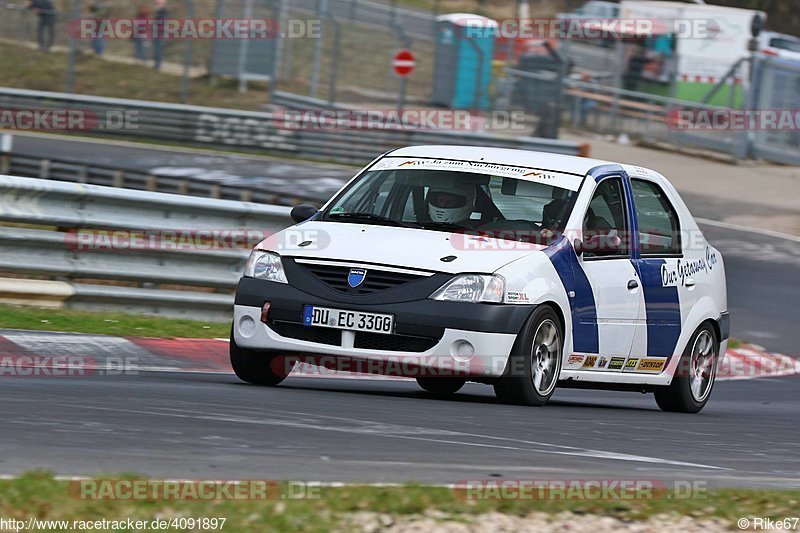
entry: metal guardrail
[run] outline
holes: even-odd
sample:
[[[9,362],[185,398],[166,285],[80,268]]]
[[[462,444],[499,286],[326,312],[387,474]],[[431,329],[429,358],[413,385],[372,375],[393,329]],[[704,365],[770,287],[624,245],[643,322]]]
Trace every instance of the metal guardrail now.
[[[325,192],[297,190],[290,193],[269,191],[254,185],[220,183],[170,175],[162,175],[135,169],[127,169],[116,166],[87,163],[51,158],[45,155],[36,157],[28,155],[10,154],[0,156],[0,174],[106,186],[165,193],[178,194],[256,203],[267,205],[294,206],[300,203],[319,203],[328,199]]]
[[[73,307],[156,313],[208,320],[227,320],[233,300],[232,293],[249,251],[248,241],[258,241],[291,224],[288,207],[270,206],[230,201],[0,175],[0,222],[7,223],[0,230],[0,276],[47,278],[59,285],[57,293],[63,295],[65,282],[69,288],[64,304]],[[105,244],[107,238],[133,239],[140,234],[155,235],[164,240],[153,246],[116,247]],[[25,298],[24,291],[12,286],[25,284],[22,280],[8,288],[9,280],[0,279],[0,300]],[[231,246],[199,245],[201,230],[223,236],[222,242]],[[182,239],[188,235],[199,237],[187,245]],[[224,236],[233,233],[240,239],[225,240]],[[25,224],[19,228],[8,223]]]
[[[271,98],[271,103],[273,106],[284,107],[290,109],[313,110],[327,110],[348,109],[343,105],[329,102],[325,100],[283,91],[273,91]]]
[[[416,144],[461,144],[513,148],[576,155],[581,152],[581,147],[575,142],[525,137],[504,137],[482,133],[401,129],[363,130],[333,129],[294,129],[283,127],[283,119],[267,112],[249,112],[227,109],[80,95],[16,89],[0,89],[0,108],[8,110],[42,109],[47,110],[79,110],[97,117],[100,125],[105,125],[104,117],[113,116],[117,120],[125,117],[125,113],[134,113],[136,120],[126,127],[115,128],[101,127],[84,133],[172,142],[194,145],[208,145],[272,151],[310,159],[328,160],[349,163],[366,163],[378,154],[393,148]],[[276,99],[286,101],[287,95],[278,93]],[[300,106],[301,97],[295,97],[293,106]]]

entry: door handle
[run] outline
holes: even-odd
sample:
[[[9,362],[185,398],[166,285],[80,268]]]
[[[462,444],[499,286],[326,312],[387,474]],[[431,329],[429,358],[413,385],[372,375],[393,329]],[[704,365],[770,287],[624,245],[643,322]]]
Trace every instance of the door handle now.
[[[630,290],[636,289],[639,285],[638,281],[634,279],[630,280],[629,280],[627,284],[627,288]]]
[[[696,282],[694,278],[691,277],[686,279],[685,284],[686,287],[691,287],[695,286]]]

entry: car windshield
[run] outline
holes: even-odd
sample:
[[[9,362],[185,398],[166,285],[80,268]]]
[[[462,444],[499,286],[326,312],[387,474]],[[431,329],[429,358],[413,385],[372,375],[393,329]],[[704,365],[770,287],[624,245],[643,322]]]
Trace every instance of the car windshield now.
[[[335,198],[323,214],[322,220],[420,228],[436,231],[476,231],[505,239],[526,240],[531,236],[552,235],[562,230],[571,212],[576,194],[573,190],[531,180],[451,170],[387,169],[368,171]],[[543,172],[529,172],[541,177]]]

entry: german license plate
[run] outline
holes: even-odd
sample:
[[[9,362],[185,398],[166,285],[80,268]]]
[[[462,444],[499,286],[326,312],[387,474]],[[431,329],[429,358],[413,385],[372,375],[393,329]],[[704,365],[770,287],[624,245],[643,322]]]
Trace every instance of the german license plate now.
[[[387,334],[394,333],[394,315],[344,310],[306,305],[303,312],[303,325],[308,326],[327,327],[331,328]]]

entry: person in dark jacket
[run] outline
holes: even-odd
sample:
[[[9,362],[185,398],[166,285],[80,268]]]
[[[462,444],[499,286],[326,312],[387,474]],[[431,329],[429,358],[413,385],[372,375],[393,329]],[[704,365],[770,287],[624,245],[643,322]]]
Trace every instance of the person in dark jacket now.
[[[94,2],[89,5],[89,11],[92,18],[98,21],[101,21],[110,17],[110,8],[108,4],[102,1]],[[101,56],[103,55],[105,48],[105,43],[104,38],[100,35],[96,35],[92,40],[92,47],[96,55]]]
[[[155,0],[154,22],[153,27],[154,31],[153,40],[154,69],[159,70],[163,59],[165,40],[163,34],[164,21],[168,18],[169,14],[165,0]]]
[[[37,36],[40,50],[48,52],[51,48],[55,38],[55,32],[56,12],[51,0],[29,0],[27,8],[35,12],[38,17],[38,23]]]
[[[639,82],[642,78],[642,74],[647,64],[652,61],[646,54],[645,46],[643,41],[637,41],[634,45],[634,49],[629,58],[626,71],[623,76],[623,89],[630,91],[637,91]]]
[[[145,30],[133,34],[132,39],[134,47],[134,55],[136,59],[143,63],[146,63],[148,58],[149,38],[149,32]],[[134,18],[135,22],[144,26],[151,18],[151,14],[149,8],[145,5],[140,5]]]

